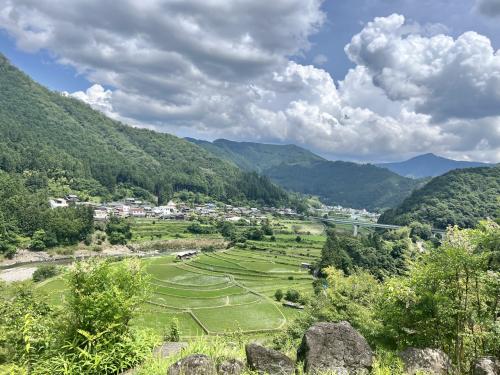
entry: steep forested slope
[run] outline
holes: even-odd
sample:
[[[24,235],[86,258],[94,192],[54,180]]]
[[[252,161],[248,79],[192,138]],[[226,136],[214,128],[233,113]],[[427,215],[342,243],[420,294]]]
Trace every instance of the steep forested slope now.
[[[212,142],[188,138],[189,141],[197,144],[216,155],[224,159],[232,162],[244,170],[253,171],[264,172],[269,168],[283,164],[314,162],[312,161],[326,160],[307,150],[295,145],[278,145],[248,142],[238,142],[221,139],[216,140]]]
[[[388,169],[400,175],[413,178],[432,177],[438,176],[452,170],[457,169],[480,167],[491,167],[495,165],[479,162],[459,161],[445,158],[429,153],[427,154],[421,155],[402,162],[388,163],[377,164],[377,166]]]
[[[275,145],[244,142],[235,142],[221,139],[211,142],[189,139],[214,154],[237,165],[246,170],[256,170],[269,177],[275,182],[289,190],[318,196],[326,203],[358,208],[379,209],[394,207],[410,194],[413,188],[421,184],[421,182],[402,177],[386,169],[370,165],[362,165],[354,163],[328,161],[309,151],[294,145]]]
[[[492,218],[499,215],[500,205],[500,165],[492,168],[475,168],[455,170],[433,179],[422,188],[414,191],[399,207],[387,211],[380,218],[378,222],[405,225],[415,221],[428,223],[438,228],[445,228],[449,225],[457,225],[461,227],[474,227],[478,221],[487,217]]]
[[[324,201],[331,204],[338,204],[349,207],[375,209],[393,207],[401,202],[421,182],[399,176],[388,170],[368,164],[363,165],[349,162],[335,161],[318,161],[313,163],[289,165],[282,165],[266,170],[265,174],[278,184],[290,190],[308,194],[318,195]]]
[[[222,200],[260,200],[267,204],[279,204],[288,199],[284,191],[256,176],[242,173],[238,168],[191,143],[168,134],[154,132],[149,130],[132,128],[110,119],[79,101],[48,90],[31,80],[0,55],[0,169],[8,172],[41,171],[49,175],[60,174],[87,179],[112,191],[117,184],[124,183],[141,187],[159,196],[183,189],[206,194]],[[243,182],[250,180],[253,187],[250,193]]]

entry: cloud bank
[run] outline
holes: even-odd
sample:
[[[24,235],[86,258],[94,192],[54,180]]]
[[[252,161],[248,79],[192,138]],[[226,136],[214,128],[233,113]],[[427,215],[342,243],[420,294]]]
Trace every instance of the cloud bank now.
[[[49,49],[60,63],[73,66],[93,83],[90,89],[71,94],[113,117],[133,124],[173,133],[211,139],[219,137],[246,140],[296,143],[326,154],[366,160],[389,160],[429,151],[458,158],[500,161],[500,53],[494,50],[487,38],[472,31],[455,38],[442,34],[442,28],[407,23],[401,14],[378,18],[364,26],[346,47],[346,52],[356,66],[339,82],[320,66],[327,61],[319,56],[315,66],[300,65],[294,60],[309,50],[309,38],[326,22],[320,0],[237,0],[229,2],[222,0],[129,0],[121,2],[119,7],[113,3],[94,0],[65,2],[52,0],[1,0],[0,24],[14,37],[19,48],[30,51]]]

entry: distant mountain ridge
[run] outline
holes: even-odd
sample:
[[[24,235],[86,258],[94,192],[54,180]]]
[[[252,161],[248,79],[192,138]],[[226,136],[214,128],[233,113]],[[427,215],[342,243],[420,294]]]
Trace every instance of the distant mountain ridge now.
[[[280,145],[249,142],[237,142],[224,139],[218,139],[212,142],[190,138],[185,139],[200,146],[213,153],[219,157],[228,161],[232,162],[244,170],[262,172],[270,168],[283,164],[288,164],[318,161],[325,161],[325,159],[315,154],[308,150],[292,144],[286,145]]]
[[[401,162],[383,163],[375,164],[379,167],[386,168],[402,176],[413,178],[435,177],[456,169],[483,167],[491,167],[495,165],[479,162],[463,161],[459,161],[438,156],[432,153],[427,153]]]
[[[305,149],[295,145],[277,145],[246,142],[238,142],[221,139],[213,142],[203,141],[188,138],[188,140],[202,147],[223,159],[230,161],[244,170],[257,171],[269,177],[274,182],[288,190],[318,196],[326,203],[356,208],[364,208],[373,210],[394,207],[403,201],[411,192],[415,188],[421,185],[421,181],[403,177],[386,169],[369,164],[361,164],[339,161],[329,161]]]

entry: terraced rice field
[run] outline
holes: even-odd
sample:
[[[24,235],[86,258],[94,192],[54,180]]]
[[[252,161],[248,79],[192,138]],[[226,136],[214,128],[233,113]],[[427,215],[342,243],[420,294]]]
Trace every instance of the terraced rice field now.
[[[197,236],[187,232],[187,228],[191,223],[190,221],[178,220],[172,220],[152,219],[146,218],[144,219],[135,219],[131,221],[131,227],[133,236],[131,241],[136,242],[158,240],[166,240],[182,238],[195,238]],[[222,238],[218,233],[207,235],[203,235],[204,238]]]
[[[134,323],[141,326],[151,328],[161,333],[165,332],[173,317],[178,319],[182,336],[192,336],[206,334],[219,334],[237,331],[248,333],[270,332],[281,329],[290,316],[295,316],[298,312],[284,307],[272,299],[276,289],[286,290],[291,288],[301,291],[312,291],[312,277],[299,266],[303,259],[285,255],[274,255],[268,252],[239,249],[232,249],[227,251],[199,255],[194,259],[182,262],[175,261],[173,255],[143,260],[146,270],[151,276],[151,294],[147,303],[142,306],[139,316]],[[49,292],[49,302],[56,304],[61,302],[64,297],[65,283],[63,278],[54,278],[40,285],[40,289]]]

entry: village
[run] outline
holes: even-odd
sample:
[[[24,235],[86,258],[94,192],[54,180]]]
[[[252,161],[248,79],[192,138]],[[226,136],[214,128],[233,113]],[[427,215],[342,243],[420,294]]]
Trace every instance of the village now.
[[[167,204],[156,206],[149,202],[145,202],[134,198],[126,198],[121,201],[97,204],[98,203],[80,201],[77,195],[69,195],[62,198],[54,198],[49,201],[51,208],[67,207],[72,204],[77,205],[84,205],[91,206],[94,211],[94,219],[97,221],[104,221],[113,216],[123,218],[152,218],[169,220],[190,220],[202,217],[228,221],[232,222],[262,220],[266,219],[269,214],[282,217],[297,218],[302,217],[294,209],[288,208],[262,207],[258,208],[252,207],[240,207],[227,204],[206,203],[202,204],[190,204],[183,202],[177,202],[170,200]]]

